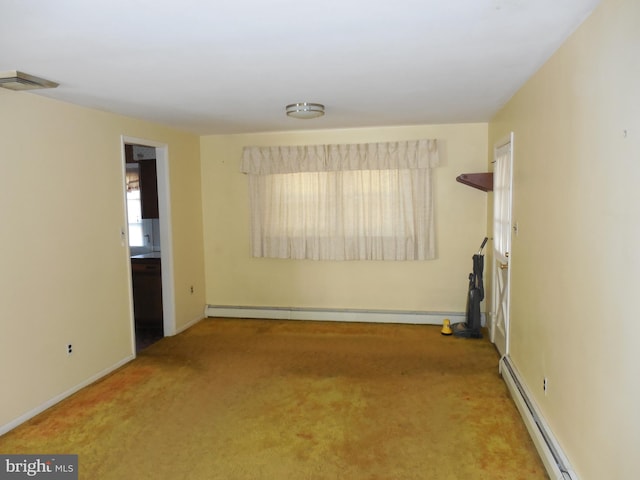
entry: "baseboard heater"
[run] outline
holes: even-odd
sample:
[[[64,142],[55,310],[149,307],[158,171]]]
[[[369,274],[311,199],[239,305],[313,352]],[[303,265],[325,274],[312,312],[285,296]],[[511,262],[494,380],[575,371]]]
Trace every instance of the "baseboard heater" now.
[[[525,386],[521,381],[518,373],[508,355],[503,357],[500,362],[500,372],[510,392],[544,464],[548,474],[551,480],[579,480],[576,474],[569,467],[569,463],[563,452],[548,426],[540,414],[538,409],[531,399]]]
[[[444,319],[449,318],[452,324],[465,321],[465,314],[461,312],[431,312],[348,309],[330,309],[308,308],[277,307],[217,305],[207,305],[205,309],[205,317],[219,317],[265,319],[306,320],[385,323],[421,324],[442,325]]]

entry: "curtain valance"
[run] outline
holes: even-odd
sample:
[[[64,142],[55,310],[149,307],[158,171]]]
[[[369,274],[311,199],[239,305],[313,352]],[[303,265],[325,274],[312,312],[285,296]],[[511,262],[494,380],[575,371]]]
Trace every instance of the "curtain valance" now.
[[[244,147],[241,168],[242,173],[264,175],[303,172],[315,172],[371,170],[428,169],[438,166],[439,160],[437,140],[431,139],[378,143],[292,146],[259,147],[255,146]]]

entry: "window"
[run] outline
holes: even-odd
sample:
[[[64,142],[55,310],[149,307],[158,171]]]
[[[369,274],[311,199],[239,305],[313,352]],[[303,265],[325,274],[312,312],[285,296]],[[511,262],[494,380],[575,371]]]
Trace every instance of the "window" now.
[[[144,246],[144,233],[142,217],[141,202],[141,196],[139,171],[139,167],[137,163],[128,163],[126,167],[126,191],[128,227],[129,247],[139,247]]]
[[[143,225],[141,215],[141,209],[140,190],[135,190],[127,193],[127,200],[129,236],[129,246],[144,246],[143,236]]]
[[[434,139],[412,142],[399,142],[388,144],[340,145],[297,147],[246,147],[243,159],[243,171],[248,174],[252,214],[252,252],[255,257],[265,257],[325,260],[427,260],[435,257],[431,192],[431,168],[437,164],[437,145]]]
[[[512,182],[512,145],[513,139],[510,137],[509,141],[496,148],[494,152],[495,163],[494,184],[494,250],[503,257],[506,258],[511,250],[511,230],[512,214],[511,210],[512,194],[511,188]]]

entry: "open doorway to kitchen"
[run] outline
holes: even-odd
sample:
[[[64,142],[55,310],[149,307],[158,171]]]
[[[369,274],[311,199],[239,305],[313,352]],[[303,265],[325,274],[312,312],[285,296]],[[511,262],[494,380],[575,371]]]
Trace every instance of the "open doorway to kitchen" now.
[[[135,352],[139,352],[163,337],[175,334],[174,296],[171,240],[170,231],[168,165],[167,146],[146,140],[123,136],[122,140],[125,177],[125,192],[127,211],[127,242],[131,276],[131,297],[132,329]]]

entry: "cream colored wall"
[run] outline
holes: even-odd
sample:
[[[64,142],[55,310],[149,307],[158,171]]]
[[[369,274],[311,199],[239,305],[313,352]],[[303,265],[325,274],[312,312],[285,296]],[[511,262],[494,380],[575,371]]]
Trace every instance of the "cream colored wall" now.
[[[454,178],[461,173],[487,171],[487,124],[469,124],[295,132],[246,135],[206,136],[201,138],[204,225],[207,289],[206,298],[207,304],[224,305],[294,307],[462,312],[465,308],[467,285],[472,255],[478,248],[486,232],[486,193],[457,183]],[[441,166],[435,170],[435,194],[438,259],[432,261],[412,262],[383,262],[371,261],[351,262],[301,261],[251,258],[249,244],[249,204],[246,178],[239,170],[242,147],[248,145],[272,145],[376,142],[413,139],[436,138],[441,142]]]
[[[640,466],[637,450],[640,440],[640,363],[639,359],[640,325],[637,304],[640,268],[640,190],[636,181],[640,176],[640,2],[633,0],[605,0],[539,72],[521,89],[490,124],[490,145],[511,130],[515,132],[514,218],[521,227],[512,248],[511,356],[568,456],[581,480],[622,479],[637,478]],[[550,380],[547,395],[541,390],[544,376]]]
[[[0,427],[9,425],[58,396],[130,357],[132,353],[128,258],[119,233],[125,222],[121,144],[121,134],[167,143],[169,152],[177,323],[178,329],[204,314],[204,281],[201,212],[199,147],[198,137],[148,123],[50,100],[30,93],[1,90],[0,95],[0,347],[0,376],[3,385],[0,397]],[[74,353],[69,358],[66,353],[66,343],[73,343]],[[196,287],[195,295],[187,294],[190,284]]]

